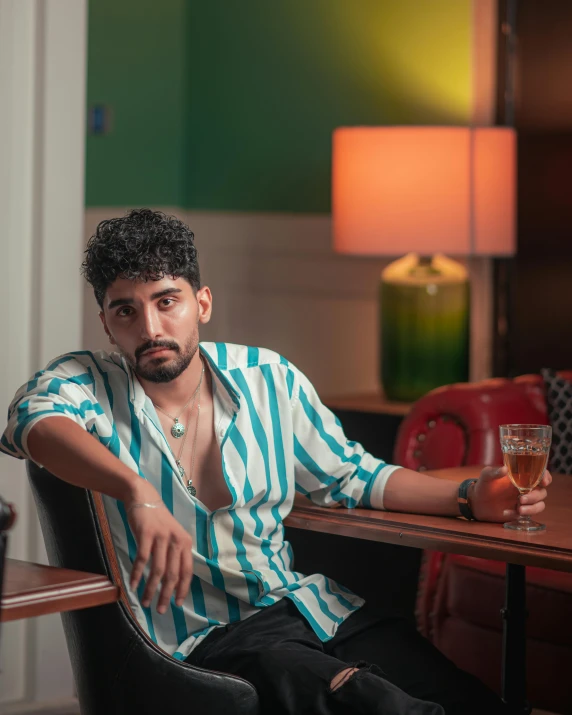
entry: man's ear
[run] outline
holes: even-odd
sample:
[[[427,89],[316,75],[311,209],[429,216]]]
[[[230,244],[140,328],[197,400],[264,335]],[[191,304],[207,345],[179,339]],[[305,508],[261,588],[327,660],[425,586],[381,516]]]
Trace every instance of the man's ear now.
[[[100,311],[99,316],[104,328],[104,330],[109,340],[112,345],[115,345],[116,343],[109,330],[106,323],[105,316],[103,311]]]
[[[197,291],[196,296],[198,307],[198,318],[199,322],[205,324],[209,322],[212,314],[212,300],[213,302],[212,294],[208,286],[204,286]]]

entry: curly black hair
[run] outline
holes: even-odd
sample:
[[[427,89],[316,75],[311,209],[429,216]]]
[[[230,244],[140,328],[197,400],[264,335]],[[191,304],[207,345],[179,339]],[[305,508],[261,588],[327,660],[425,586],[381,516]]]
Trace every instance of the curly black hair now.
[[[119,277],[134,280],[160,280],[166,276],[186,278],[195,292],[200,288],[200,274],[193,232],[180,219],[146,208],[132,210],[123,217],[105,220],[99,223],[94,235],[89,239],[81,272],[93,288],[96,299],[102,309],[105,291]]]

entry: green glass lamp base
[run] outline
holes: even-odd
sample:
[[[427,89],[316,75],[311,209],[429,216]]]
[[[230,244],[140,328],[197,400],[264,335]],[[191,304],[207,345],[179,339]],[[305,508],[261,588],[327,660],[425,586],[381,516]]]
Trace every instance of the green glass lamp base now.
[[[394,275],[400,272],[388,270],[405,260],[396,261],[383,272],[380,286],[381,346],[381,379],[385,395],[389,400],[410,402],[416,400],[434,388],[444,385],[469,380],[469,283],[463,266],[443,257],[441,266],[434,265],[439,261],[414,257],[416,265],[411,265],[412,258],[408,256],[410,263],[404,275]],[[462,270],[454,270],[456,265]]]

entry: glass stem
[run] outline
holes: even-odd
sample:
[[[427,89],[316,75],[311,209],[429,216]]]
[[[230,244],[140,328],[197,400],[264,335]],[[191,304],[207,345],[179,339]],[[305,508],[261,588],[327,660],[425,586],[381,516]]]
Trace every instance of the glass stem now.
[[[528,515],[523,515],[518,512],[518,509],[520,505],[520,496],[522,496],[522,494],[526,494],[528,492],[523,492],[519,494],[519,499],[518,497],[516,508],[518,516],[518,521],[522,524],[527,523],[531,521],[531,517]]]

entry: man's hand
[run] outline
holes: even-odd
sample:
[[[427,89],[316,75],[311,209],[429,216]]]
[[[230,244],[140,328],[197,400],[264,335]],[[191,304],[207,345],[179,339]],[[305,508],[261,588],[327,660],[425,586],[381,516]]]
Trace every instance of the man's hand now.
[[[148,607],[161,581],[161,590],[157,605],[157,612],[165,613],[174,590],[176,605],[181,606],[188,593],[192,576],[192,538],[172,515],[159,498],[155,489],[146,482],[147,489],[146,493],[139,492],[136,499],[126,503],[129,522],[137,544],[137,555],[133,565],[130,583],[131,589],[135,591],[141,579],[145,567],[151,558],[151,567],[146,587],[141,601],[143,606]],[[132,508],[132,504],[148,502],[160,502],[157,508],[143,507]]]
[[[141,507],[131,508],[134,503],[162,502],[155,488],[128,466],[124,464],[103,445],[82,427],[66,417],[53,416],[35,423],[28,436],[28,447],[31,458],[65,481],[81,488],[94,490],[123,502],[127,510],[129,523],[135,538],[138,550],[131,576],[131,588],[135,591],[140,581],[146,564],[152,559],[150,575],[142,600],[144,607],[149,605],[161,581],[162,587],[157,609],[161,614],[167,609],[172,593],[176,590],[176,603],[181,606],[188,592],[192,575],[192,539],[162,503],[158,508]]]
[[[469,491],[469,499],[473,514],[478,521],[503,522],[513,519],[519,514],[530,516],[534,516],[542,512],[545,508],[545,501],[547,494],[547,488],[553,480],[551,474],[546,470],[540,483],[537,488],[519,498],[519,492],[509,480],[507,467],[486,467],[482,471],[478,480]]]

